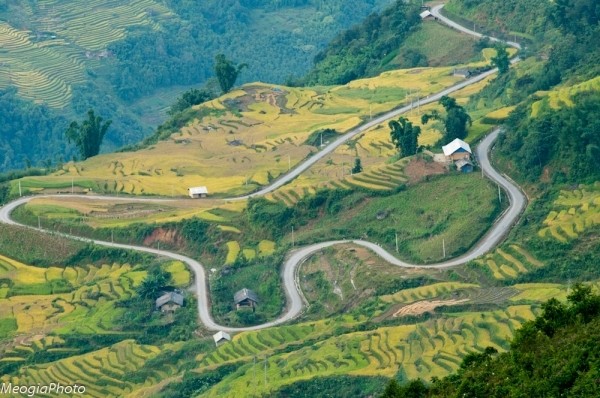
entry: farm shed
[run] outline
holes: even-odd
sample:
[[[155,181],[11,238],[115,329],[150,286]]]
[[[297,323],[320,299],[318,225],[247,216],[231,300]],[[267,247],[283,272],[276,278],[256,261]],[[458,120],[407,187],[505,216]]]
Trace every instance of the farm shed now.
[[[463,159],[469,160],[472,153],[471,149],[469,144],[457,138],[446,145],[442,147],[444,155],[447,161],[455,161]]]
[[[155,303],[155,307],[164,313],[169,312],[174,312],[183,305],[184,301],[183,295],[177,292],[170,292],[163,295],[157,299]]]
[[[231,341],[231,336],[227,333],[223,331],[220,331],[212,336],[215,342],[216,346],[218,346],[224,343]]]
[[[207,197],[208,193],[208,190],[206,186],[201,186],[199,187],[192,187],[188,189],[189,193],[190,198],[203,198]]]
[[[453,76],[467,78],[471,76],[471,71],[468,69],[454,69],[453,74]]]
[[[470,160],[464,159],[462,159],[457,161],[455,165],[456,165],[457,170],[458,170],[464,173],[469,173],[473,171],[473,164]]]
[[[234,297],[234,301],[238,310],[241,307],[250,307],[254,309],[258,302],[258,297],[256,293],[251,290],[245,288],[235,293]]]
[[[429,19],[436,19],[434,15],[428,10],[425,10],[420,13],[421,20],[422,19],[424,20]]]

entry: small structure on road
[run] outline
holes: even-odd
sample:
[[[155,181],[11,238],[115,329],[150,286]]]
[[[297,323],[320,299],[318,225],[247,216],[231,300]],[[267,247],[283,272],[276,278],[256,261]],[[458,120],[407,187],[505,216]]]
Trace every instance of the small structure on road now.
[[[258,297],[256,293],[251,290],[245,288],[235,293],[234,297],[234,301],[236,305],[236,309],[243,307],[249,307],[254,309],[258,303]]]
[[[169,292],[156,299],[155,304],[156,309],[164,313],[172,313],[184,305],[184,298],[182,294],[178,292]]]
[[[436,18],[429,10],[425,10],[420,13],[420,17],[424,20],[431,19],[436,19]]]
[[[198,187],[192,187],[188,189],[189,195],[192,198],[206,198],[208,194],[208,190],[206,186],[200,186]]]
[[[215,343],[217,347],[220,345],[231,341],[231,336],[227,333],[223,331],[219,331],[219,332],[213,335],[213,338]]]
[[[446,145],[442,147],[444,155],[449,162],[456,161],[463,159],[470,160],[472,152],[469,144],[460,139],[456,138],[456,139]]]
[[[466,78],[470,77],[472,73],[471,72],[469,69],[464,69],[464,68],[462,69],[454,69],[453,74],[453,76],[458,77]]]
[[[469,173],[473,171],[473,164],[470,160],[466,159],[459,159],[455,164],[456,168],[461,172],[465,173]]]

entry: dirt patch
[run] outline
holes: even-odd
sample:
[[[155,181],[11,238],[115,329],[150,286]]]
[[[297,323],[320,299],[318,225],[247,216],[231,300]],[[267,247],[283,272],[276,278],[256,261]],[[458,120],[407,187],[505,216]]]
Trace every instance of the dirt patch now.
[[[405,167],[404,172],[408,178],[410,183],[415,183],[420,182],[424,180],[429,176],[443,174],[447,172],[446,166],[442,164],[434,162],[428,162],[424,160],[420,159],[412,159],[409,164]]]
[[[423,301],[418,302],[407,305],[394,312],[392,316],[394,317],[398,317],[410,315],[419,315],[428,312],[432,312],[436,308],[440,306],[449,305],[456,305],[470,300],[468,299],[463,299],[459,300],[445,300]]]
[[[176,246],[180,246],[183,242],[183,240],[175,230],[171,230],[162,228],[158,228],[153,231],[151,235],[144,239],[144,245],[151,246],[153,243],[160,242],[172,244]]]

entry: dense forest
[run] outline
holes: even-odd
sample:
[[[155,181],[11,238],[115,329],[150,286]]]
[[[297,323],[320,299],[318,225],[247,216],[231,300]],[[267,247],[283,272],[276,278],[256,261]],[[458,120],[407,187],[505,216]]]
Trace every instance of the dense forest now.
[[[547,108],[531,119],[529,106],[525,105],[518,108],[507,121],[507,127],[511,134],[501,136],[499,147],[502,152],[513,159],[517,170],[531,180],[537,180],[545,170],[548,178],[553,178],[560,182],[583,182],[587,180],[593,181],[600,178],[600,122],[597,117],[600,113],[600,92],[581,92],[574,97],[575,106],[558,109]]]
[[[47,107],[23,100],[18,97],[14,88],[0,91],[0,170],[5,170],[10,168],[38,166],[42,159],[44,164],[69,160],[73,152],[66,149],[66,144],[63,139],[63,135],[68,123],[66,119]]]
[[[575,285],[569,296],[567,305],[553,298],[542,306],[543,313],[534,320],[526,323],[516,333],[509,352],[500,354],[492,347],[488,347],[481,353],[471,353],[465,357],[458,372],[441,380],[434,378],[429,386],[418,380],[401,387],[394,380],[390,383],[381,398],[488,397],[596,397],[600,395],[600,295],[593,293],[590,286]]]
[[[376,74],[384,70],[387,63],[397,55],[398,48],[402,42],[420,23],[419,8],[416,4],[399,1],[380,13],[374,13],[370,15],[360,24],[339,34],[325,49],[317,54],[314,59],[315,65],[311,72],[296,83],[309,85],[320,84],[344,84],[355,79]]]
[[[145,23],[133,23],[126,28],[124,36],[116,40],[100,37],[93,40],[107,40],[105,58],[97,59],[94,52],[75,44],[65,49],[85,65],[85,81],[73,84],[68,107],[47,109],[37,101],[21,101],[19,95],[3,96],[3,102],[10,105],[11,113],[0,112],[0,124],[7,127],[0,131],[0,145],[11,141],[11,149],[0,161],[0,171],[28,166],[25,157],[35,164],[44,161],[56,162],[55,153],[67,158],[73,154],[72,148],[66,149],[65,139],[57,131],[65,124],[55,123],[52,115],[69,120],[81,119],[91,107],[104,118],[114,120],[101,150],[109,151],[141,140],[166,118],[166,108],[178,89],[182,91],[191,86],[201,86],[214,75],[213,63],[216,54],[222,53],[236,62],[248,64],[237,83],[259,80],[278,83],[303,75],[310,69],[313,57],[341,30],[359,22],[372,12],[390,4],[394,0],[270,0],[266,1],[246,0],[205,1],[177,0],[148,0],[141,16]],[[60,19],[57,29],[64,29],[68,35],[70,27],[79,23],[86,10],[70,0],[58,0],[49,4],[32,1],[0,0],[0,19],[12,27],[28,32],[33,43],[51,34],[46,31],[49,20]],[[49,125],[52,129],[24,128],[28,137],[14,133],[17,119],[28,118],[32,112],[37,113],[38,126]],[[101,10],[115,10],[127,2],[109,2],[98,0],[89,6]],[[66,7],[73,8],[68,14],[53,17],[51,12]],[[13,61],[7,63],[0,59],[0,77],[9,68]],[[28,140],[46,144],[43,148],[38,145],[28,145]],[[0,78],[0,89],[11,82]],[[37,57],[38,66],[45,68],[44,61]],[[58,32],[57,40],[64,40]],[[168,14],[157,10],[169,10]]]

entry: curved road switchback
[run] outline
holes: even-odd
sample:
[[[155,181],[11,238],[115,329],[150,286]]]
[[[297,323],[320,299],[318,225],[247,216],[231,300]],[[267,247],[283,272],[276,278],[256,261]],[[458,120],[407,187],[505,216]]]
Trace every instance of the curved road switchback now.
[[[510,206],[476,245],[465,254],[450,260],[434,264],[425,265],[413,264],[402,261],[375,243],[362,240],[338,240],[319,243],[292,250],[282,266],[282,279],[287,300],[286,310],[279,318],[263,324],[249,327],[231,327],[217,324],[211,316],[209,292],[205,268],[200,262],[184,255],[147,247],[95,240],[59,233],[58,235],[77,240],[94,243],[103,246],[143,252],[166,257],[186,263],[195,274],[195,284],[197,295],[198,311],[200,320],[209,330],[221,330],[229,332],[237,332],[263,329],[281,324],[293,319],[301,313],[305,303],[297,281],[297,272],[300,265],[311,255],[327,247],[342,244],[352,243],[366,247],[393,265],[411,268],[446,268],[460,265],[477,258],[495,248],[503,239],[517,221],[526,204],[526,199],[519,187],[503,176],[492,167],[489,158],[490,149],[501,131],[496,129],[481,141],[476,150],[476,155],[484,173],[506,191],[509,198]],[[389,112],[353,130],[337,139],[287,174],[261,190],[248,195],[223,200],[240,200],[264,195],[277,189],[294,179],[324,157],[348,140],[378,124],[395,117],[411,109],[415,106],[408,105]],[[24,226],[11,219],[11,212],[17,207],[26,203],[35,198],[52,197],[86,199],[90,200],[161,202],[170,202],[174,199],[138,198],[128,198],[92,195],[39,195],[20,198],[0,208],[0,222],[7,224]],[[444,96],[480,81],[496,72],[494,69],[469,79],[422,100],[421,105],[436,101]],[[459,25],[438,14],[443,5],[433,8],[432,13],[444,22],[466,33],[481,36]],[[43,229],[25,226],[43,232],[51,232]]]

